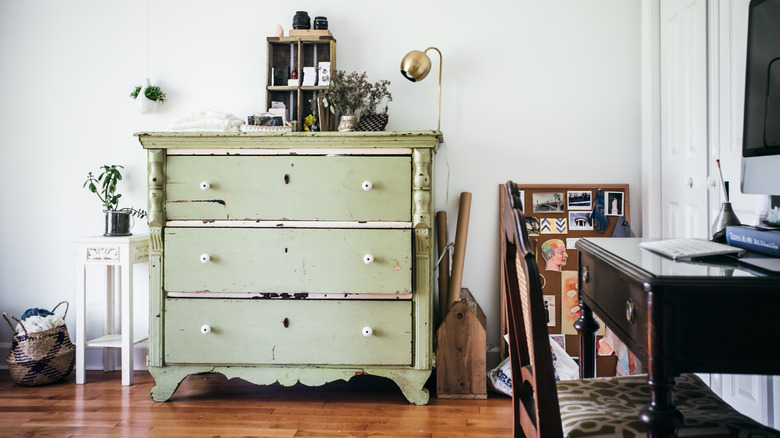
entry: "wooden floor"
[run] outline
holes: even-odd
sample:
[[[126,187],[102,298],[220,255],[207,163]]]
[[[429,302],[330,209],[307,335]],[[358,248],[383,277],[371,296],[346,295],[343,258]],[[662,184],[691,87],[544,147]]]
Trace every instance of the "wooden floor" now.
[[[512,415],[510,397],[490,393],[489,400],[449,400],[432,398],[427,406],[411,406],[392,382],[377,377],[359,376],[348,382],[336,382],[317,388],[298,386],[287,388],[277,385],[257,386],[238,379],[228,380],[218,373],[189,376],[167,403],[157,403],[150,399],[150,390],[154,385],[151,376],[145,371],[135,372],[135,385],[123,388],[119,372],[88,371],[85,385],[76,385],[74,373],[58,384],[36,387],[23,387],[13,384],[7,370],[0,372],[0,437],[97,437],[101,436],[174,437],[398,437],[429,437],[434,438],[511,436]]]

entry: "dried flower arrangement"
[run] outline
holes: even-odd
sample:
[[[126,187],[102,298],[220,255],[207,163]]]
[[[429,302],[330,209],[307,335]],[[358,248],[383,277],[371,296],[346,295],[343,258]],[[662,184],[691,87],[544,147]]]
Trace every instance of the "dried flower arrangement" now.
[[[381,80],[372,85],[366,104],[366,106],[363,112],[365,115],[380,114],[386,115],[388,111],[388,105],[392,100],[392,96],[387,88],[390,83],[390,80]],[[376,109],[384,100],[384,107],[380,112]]]
[[[336,70],[332,75],[328,89],[324,93],[328,105],[334,114],[338,110],[341,115],[378,114],[377,107],[386,99],[382,114],[387,114],[388,104],[393,99],[387,88],[391,81],[381,80],[375,84],[370,83],[365,72],[361,74],[354,72],[348,74],[341,70]]]

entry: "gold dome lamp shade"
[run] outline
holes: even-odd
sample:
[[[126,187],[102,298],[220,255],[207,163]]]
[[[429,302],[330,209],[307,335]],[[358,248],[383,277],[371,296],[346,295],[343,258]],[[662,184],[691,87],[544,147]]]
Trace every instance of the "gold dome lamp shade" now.
[[[431,46],[423,51],[413,50],[405,55],[401,62],[401,72],[404,77],[413,82],[417,82],[426,78],[431,69],[432,64],[430,59],[426,53],[432,49],[438,52],[440,60],[439,77],[438,119],[437,126],[437,131],[440,131],[441,109],[441,93],[442,71],[442,55],[438,48]]]

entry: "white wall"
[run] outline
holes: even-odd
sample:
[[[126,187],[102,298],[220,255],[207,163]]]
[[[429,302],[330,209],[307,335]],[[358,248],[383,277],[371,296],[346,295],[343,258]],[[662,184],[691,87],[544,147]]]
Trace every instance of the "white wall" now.
[[[28,307],[51,307],[63,299],[75,304],[74,238],[101,233],[103,216],[97,200],[81,187],[87,172],[112,163],[125,165],[124,206],[145,206],[145,154],[132,133],[167,129],[172,118],[207,108],[230,112],[241,117],[264,110],[265,39],[279,22],[288,30],[296,9],[327,17],[338,43],[337,67],[347,71],[366,71],[371,80],[391,79],[390,130],[435,129],[438,66],[426,81],[414,84],[399,75],[400,60],[407,51],[437,45],[444,57],[441,127],[446,140],[436,159],[436,210],[449,210],[451,237],[455,234],[458,197],[463,190],[474,193],[463,284],[473,292],[488,317],[488,343],[498,344],[497,186],[510,178],[520,183],[630,183],[633,227],[640,230],[640,3],[621,0],[486,0],[479,2],[425,2],[406,0],[378,3],[350,0],[281,2],[180,0],[72,0],[0,1],[0,310],[19,316]],[[169,102],[155,115],[139,115],[127,95],[148,76],[168,93]],[[136,267],[137,330],[147,330],[147,267]],[[99,298],[91,297],[89,338],[101,331]],[[0,355],[6,356],[11,330],[0,325]],[[100,367],[99,353],[90,351],[87,368]],[[66,318],[73,337],[75,330],[75,308]],[[101,285],[98,272],[89,274],[95,289]],[[137,224],[134,233],[146,232],[145,224]],[[136,363],[142,367],[144,354],[138,353]]]

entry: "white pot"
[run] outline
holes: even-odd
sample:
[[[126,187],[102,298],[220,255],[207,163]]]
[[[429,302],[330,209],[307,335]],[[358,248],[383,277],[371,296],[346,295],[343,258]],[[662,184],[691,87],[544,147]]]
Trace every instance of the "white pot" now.
[[[150,100],[143,95],[143,88],[139,95],[136,99],[140,114],[148,114],[153,113],[157,111],[162,104],[158,101],[154,101]]]
[[[353,115],[344,115],[340,117],[340,122],[338,126],[338,132],[346,132],[353,131],[357,121],[357,116]]]

